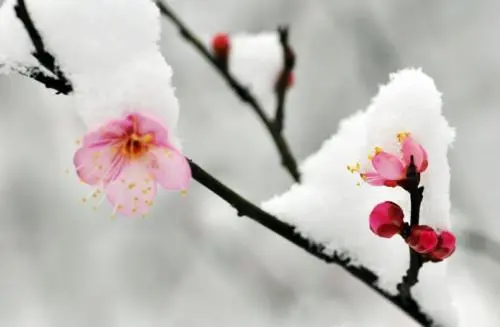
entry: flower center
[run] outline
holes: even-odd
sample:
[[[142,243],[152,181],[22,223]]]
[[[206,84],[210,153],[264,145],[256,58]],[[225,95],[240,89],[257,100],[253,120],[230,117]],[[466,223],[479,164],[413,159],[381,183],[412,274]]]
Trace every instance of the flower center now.
[[[149,149],[154,138],[152,134],[148,134],[140,136],[135,133],[131,133],[128,137],[125,142],[121,143],[121,153],[130,159],[136,159],[144,155]]]

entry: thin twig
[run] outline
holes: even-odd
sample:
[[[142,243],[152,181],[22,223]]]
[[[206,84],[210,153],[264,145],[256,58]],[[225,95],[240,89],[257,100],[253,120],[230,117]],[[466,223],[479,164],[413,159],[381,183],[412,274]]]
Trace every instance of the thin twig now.
[[[161,13],[170,20],[173,24],[177,26],[182,37],[196,49],[213,67],[226,81],[230,87],[238,96],[241,100],[249,105],[254,111],[265,126],[270,134],[281,157],[281,163],[286,169],[295,181],[300,182],[300,176],[296,160],[293,155],[288,144],[280,130],[276,128],[274,123],[267,116],[261,105],[248,89],[241,84],[231,73],[229,70],[223,68],[216,59],[195,34],[187,27],[167,4],[163,1],[157,0],[156,3]]]
[[[36,28],[29,14],[24,0],[18,0],[14,8],[16,15],[23,24],[32,42],[35,49],[32,53],[33,57],[38,61],[40,65],[56,76],[54,77],[48,75],[38,68],[31,68],[26,71],[28,72],[22,72],[23,75],[30,77],[45,85],[48,88],[54,89],[58,92],[66,95],[72,92],[73,88],[71,83],[65,76],[61,69],[56,63],[55,58],[46,49],[41,36],[39,32]]]
[[[322,244],[317,243],[306,238],[296,231],[295,227],[290,225],[258,207],[241,196],[219,181],[214,177],[205,171],[193,161],[188,159],[194,179],[202,185],[217,195],[237,210],[238,216],[245,216],[251,219],[319,259],[325,262],[339,265],[352,275],[398,307],[424,327],[428,327],[432,326],[432,319],[423,313],[418,305],[413,299],[403,300],[401,296],[393,296],[377,286],[378,276],[366,267],[352,264],[350,258],[343,253],[326,253],[325,248]],[[35,24],[30,24],[31,28],[36,32]],[[39,41],[43,49],[43,43],[41,37]],[[26,28],[26,20],[21,20],[24,24]],[[25,15],[29,18],[27,11]],[[29,35],[40,35],[37,33]],[[57,65],[53,68],[58,69]]]
[[[289,29],[286,25],[278,28],[278,32],[281,48],[282,46],[283,58],[283,62],[284,64],[277,81],[275,90],[277,103],[276,112],[274,120],[274,126],[278,133],[281,133],[284,127],[285,113],[285,100],[288,88],[289,88],[288,82],[295,65],[296,57],[289,44]]]

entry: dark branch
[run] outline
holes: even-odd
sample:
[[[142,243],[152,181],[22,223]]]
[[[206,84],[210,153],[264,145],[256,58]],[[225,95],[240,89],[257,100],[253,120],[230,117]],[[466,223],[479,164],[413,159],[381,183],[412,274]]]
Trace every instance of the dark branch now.
[[[283,53],[283,61],[284,65],[282,71],[281,71],[277,81],[275,90],[276,94],[277,102],[276,112],[274,122],[274,126],[278,133],[282,132],[284,126],[285,112],[285,99],[289,85],[288,86],[289,79],[294,68],[295,67],[296,57],[294,53],[289,44],[289,30],[287,26],[283,26],[278,28],[278,32],[281,45]]]
[[[180,19],[169,6],[162,1],[158,0],[156,3],[161,13],[170,20],[173,24],[177,26],[182,37],[196,49],[213,67],[226,81],[230,87],[242,101],[246,103],[252,108],[264,125],[270,134],[281,157],[281,163],[286,169],[295,181],[300,181],[300,175],[296,161],[287,143],[280,130],[276,129],[274,124],[267,116],[261,105],[248,89],[241,84],[229,71],[221,66],[218,61],[204,45],[199,39]]]
[[[420,310],[419,306],[413,299],[405,300],[401,297],[391,295],[377,286],[378,276],[370,270],[362,266],[356,266],[352,264],[350,258],[344,254],[334,253],[332,255],[325,253],[325,247],[306,238],[296,232],[295,227],[284,222],[253,204],[223,184],[204,170],[191,160],[189,161],[192,173],[194,179],[217,195],[222,199],[235,208],[239,216],[245,216],[251,219],[319,259],[327,263],[339,265],[356,278],[385,298],[390,301],[423,326],[432,326],[432,320]]]
[[[55,59],[46,49],[40,33],[36,28],[29,14],[24,0],[18,0],[14,8],[16,15],[23,24],[32,42],[35,49],[32,54],[39,64],[53,74],[55,77],[47,75],[41,70],[37,68],[31,68],[26,71],[28,72],[22,72],[23,75],[30,77],[45,85],[48,88],[53,89],[60,93],[67,95],[73,91],[73,88],[71,83],[65,76],[56,63]]]
[[[424,186],[419,186],[420,180],[420,174],[417,170],[413,160],[413,156],[411,156],[411,161],[407,172],[406,179],[401,186],[410,194],[411,207],[410,222],[406,236],[408,235],[411,228],[419,225],[420,209],[423,198]],[[409,267],[405,275],[402,279],[402,281],[397,287],[403,301],[413,301],[411,293],[411,288],[418,283],[418,275],[420,270],[425,262],[423,256],[415,251],[409,246],[410,262]]]

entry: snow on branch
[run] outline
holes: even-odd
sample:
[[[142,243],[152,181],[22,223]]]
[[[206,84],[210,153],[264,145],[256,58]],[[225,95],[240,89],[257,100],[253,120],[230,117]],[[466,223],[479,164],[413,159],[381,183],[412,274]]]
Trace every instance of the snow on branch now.
[[[55,58],[47,51],[40,35],[29,15],[24,0],[20,0],[14,7],[16,15],[23,24],[29,36],[34,47],[33,56],[42,67],[52,74],[52,76],[46,73],[41,69],[37,67],[30,67],[27,69],[18,69],[20,73],[36,80],[43,84],[48,88],[53,89],[62,94],[68,94],[72,92],[73,88],[70,82],[56,64]]]
[[[378,278],[376,285],[398,299],[403,307],[425,313],[428,318],[419,322],[430,326],[431,318],[436,325],[455,326],[455,313],[447,286],[446,262],[432,263],[450,256],[454,249],[454,236],[448,232],[450,216],[449,184],[450,174],[447,153],[455,134],[441,112],[441,95],[437,90],[432,79],[418,69],[406,69],[392,75],[389,84],[382,87],[367,110],[358,112],[341,122],[338,132],[325,142],[319,151],[306,159],[301,168],[303,182],[292,186],[289,191],[263,204],[264,209],[297,228],[302,235],[324,245],[326,252],[343,254],[352,258],[351,265],[369,268]],[[407,222],[402,221],[404,216],[409,217]],[[402,237],[391,237],[398,234]]]
[[[284,27],[277,28],[283,50],[284,64],[283,70],[279,77],[275,90],[277,99],[276,119],[269,118],[263,107],[252,93],[236,79],[228,64],[230,47],[230,41],[227,35],[219,35],[218,40],[214,40],[215,50],[213,54],[204,44],[187,26],[163,0],[157,0],[156,3],[161,13],[177,26],[182,37],[198,51],[220,74],[225,79],[229,86],[239,98],[253,109],[270,134],[281,157],[281,163],[289,173],[295,181],[300,181],[300,174],[297,168],[296,160],[292,153],[288,144],[282,133],[284,116],[284,102],[290,74],[295,65],[295,57],[288,43],[288,28]]]

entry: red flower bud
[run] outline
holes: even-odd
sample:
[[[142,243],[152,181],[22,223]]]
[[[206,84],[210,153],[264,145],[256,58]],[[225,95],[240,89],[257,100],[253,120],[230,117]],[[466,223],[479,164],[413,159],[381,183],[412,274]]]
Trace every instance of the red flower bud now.
[[[230,40],[228,34],[224,33],[220,33],[215,35],[212,39],[212,48],[213,52],[216,57],[225,57],[228,55],[230,48]]]
[[[375,206],[370,214],[369,221],[370,230],[377,235],[381,237],[388,238],[392,237],[400,232],[403,226],[403,222],[404,214],[402,209],[396,204],[390,201],[386,201],[378,204]]]
[[[428,253],[434,250],[438,243],[438,237],[436,232],[430,226],[422,225],[412,227],[410,234],[406,241],[411,248],[415,251],[419,253],[424,254]]]
[[[436,247],[429,255],[430,259],[434,261],[440,261],[452,255],[455,250],[456,246],[456,238],[452,232],[446,231],[441,231],[438,237],[438,243]]]

